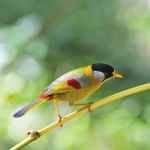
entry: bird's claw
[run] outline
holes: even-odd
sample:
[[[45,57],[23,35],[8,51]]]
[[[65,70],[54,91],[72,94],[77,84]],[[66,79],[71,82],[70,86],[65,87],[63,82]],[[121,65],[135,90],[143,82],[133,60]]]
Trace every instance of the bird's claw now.
[[[91,112],[92,112],[91,107],[91,106],[93,103],[94,102],[89,102],[88,105],[88,111]]]
[[[62,120],[62,118],[59,114],[58,118],[58,122],[60,125],[61,128],[63,125],[61,122]]]

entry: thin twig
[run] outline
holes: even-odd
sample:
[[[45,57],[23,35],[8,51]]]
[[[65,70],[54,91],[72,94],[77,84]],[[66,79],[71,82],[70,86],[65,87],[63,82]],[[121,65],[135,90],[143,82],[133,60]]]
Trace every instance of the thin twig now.
[[[38,131],[32,131],[28,132],[28,136],[23,140],[11,149],[12,150],[18,150],[22,148],[30,143],[35,140],[39,138],[45,134],[46,134],[50,131],[58,127],[60,127],[60,125],[65,123],[71,120],[72,119],[77,117],[89,111],[90,110],[86,107],[83,108],[68,115],[64,117],[61,121],[61,123],[57,122],[55,122],[42,129]],[[107,97],[92,104],[91,105],[90,109],[93,110],[99,107],[111,102],[127,96],[140,92],[147,90],[150,90],[150,83],[148,83],[146,84],[129,89],[123,91]]]

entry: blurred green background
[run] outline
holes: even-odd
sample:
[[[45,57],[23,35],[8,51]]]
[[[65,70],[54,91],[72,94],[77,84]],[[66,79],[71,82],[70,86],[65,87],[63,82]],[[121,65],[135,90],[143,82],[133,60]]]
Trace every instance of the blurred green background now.
[[[0,150],[6,150],[13,146],[25,137],[27,131],[34,129],[40,129],[56,120],[56,115],[53,103],[48,102],[21,118],[17,119],[12,117],[13,113],[20,108],[35,99],[42,90],[56,78],[60,75],[72,69],[98,62],[108,63],[115,67],[117,71],[123,74],[125,78],[121,80],[114,79],[105,84],[102,89],[83,101],[95,101],[112,94],[125,89],[149,82],[150,70],[150,0],[53,0],[45,0],[41,1],[29,0],[24,1],[16,0],[1,0],[0,3]],[[86,150],[145,150],[150,150],[150,144],[149,140],[150,134],[150,104],[149,99],[150,95],[149,90],[109,104],[93,111],[69,122],[62,127],[55,130],[23,149],[28,150]],[[68,107],[66,103],[61,103],[60,105],[63,116],[77,109]]]

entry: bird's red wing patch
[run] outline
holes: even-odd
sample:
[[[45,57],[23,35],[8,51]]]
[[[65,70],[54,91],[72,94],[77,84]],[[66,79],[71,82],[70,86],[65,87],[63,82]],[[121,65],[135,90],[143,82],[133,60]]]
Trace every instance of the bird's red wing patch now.
[[[71,86],[76,89],[81,89],[81,85],[80,84],[77,80],[73,79],[71,79],[67,81],[67,83],[70,87]]]

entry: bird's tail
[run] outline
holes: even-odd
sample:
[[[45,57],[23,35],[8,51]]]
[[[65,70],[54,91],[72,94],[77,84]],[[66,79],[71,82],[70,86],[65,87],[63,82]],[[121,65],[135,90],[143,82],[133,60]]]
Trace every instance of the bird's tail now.
[[[21,117],[22,116],[27,112],[38,106],[43,102],[45,102],[39,98],[37,98],[37,99],[25,106],[21,109],[12,115],[17,118],[17,117]]]

